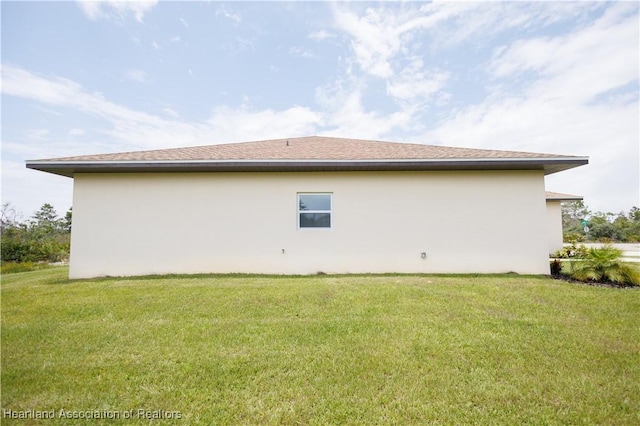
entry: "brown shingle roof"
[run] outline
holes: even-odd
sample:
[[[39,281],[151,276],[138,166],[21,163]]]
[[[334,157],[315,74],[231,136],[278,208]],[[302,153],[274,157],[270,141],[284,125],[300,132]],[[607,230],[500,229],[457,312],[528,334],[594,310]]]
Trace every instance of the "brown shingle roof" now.
[[[515,169],[534,169],[543,170],[548,174],[585,164],[589,161],[584,157],[580,157],[522,152],[474,149],[317,136],[169,149],[79,156],[27,161],[26,167],[70,177],[79,172],[145,172],[156,171],[171,172],[194,171],[242,172],[253,171],[311,171],[420,170]]]
[[[583,200],[583,197],[578,195],[574,195],[554,192],[549,191],[545,191],[545,194],[546,200],[561,201],[576,201]]]
[[[306,137],[190,147],[156,150],[79,156],[48,159],[39,161],[180,161],[206,160],[363,160],[454,159],[531,158],[554,158],[563,157],[558,155],[508,151],[475,149],[417,144],[315,136]]]

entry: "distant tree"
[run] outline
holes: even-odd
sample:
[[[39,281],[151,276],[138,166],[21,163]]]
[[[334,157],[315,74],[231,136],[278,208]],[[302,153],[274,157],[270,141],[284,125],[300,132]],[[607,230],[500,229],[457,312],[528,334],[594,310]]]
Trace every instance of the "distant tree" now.
[[[53,206],[49,204],[45,204],[25,223],[17,221],[17,215],[11,205],[7,203],[2,206],[2,213],[1,258],[2,262],[54,262],[67,259],[69,251],[69,228],[66,219],[59,218]]]
[[[43,232],[50,233],[62,232],[64,227],[64,221],[58,217],[57,213],[52,205],[46,203],[31,217],[30,226],[34,229],[38,229]]]
[[[16,227],[19,223],[19,214],[12,205],[8,202],[2,204],[0,211],[0,229],[3,231],[9,228]]]
[[[564,236],[564,240],[568,242],[578,240],[582,241],[586,236],[583,221],[587,220],[591,213],[584,203],[583,201],[573,201],[571,202],[566,202],[561,204],[563,232]]]
[[[63,230],[68,233],[72,232],[71,231],[72,223],[72,208],[68,208],[70,209],[66,212],[63,224]]]
[[[617,214],[611,213],[595,212],[591,212],[585,204],[581,201],[576,201],[562,204],[562,214],[563,230],[565,241],[569,242],[584,239],[606,241],[635,242],[640,241],[640,208],[633,206],[628,213],[622,212]],[[585,225],[584,220],[590,232],[586,233],[584,229]]]
[[[640,242],[640,209],[637,207],[632,207],[626,216],[623,211],[617,216],[613,222],[614,227],[622,238],[622,241],[631,242]]]
[[[561,207],[562,211],[562,217],[563,227],[566,231],[571,228],[582,227],[581,222],[589,217],[591,214],[590,210],[585,206],[584,202],[580,200],[581,201],[575,201],[562,203]]]

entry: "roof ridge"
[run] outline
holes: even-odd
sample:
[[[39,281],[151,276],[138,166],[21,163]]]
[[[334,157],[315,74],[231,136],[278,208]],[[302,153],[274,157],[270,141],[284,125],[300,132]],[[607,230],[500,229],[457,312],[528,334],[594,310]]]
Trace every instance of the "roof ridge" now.
[[[66,157],[27,161],[27,167],[72,177],[76,172],[153,171],[305,171],[423,170],[544,170],[545,175],[588,163],[587,158],[583,157],[513,151],[505,151],[359,139],[352,139],[327,136],[307,136],[299,137],[162,149]]]
[[[96,161],[173,160],[204,159],[220,160],[226,157],[230,159],[252,159],[256,160],[277,159],[353,159],[395,159],[460,158],[498,158],[517,158],[521,156],[525,158],[579,158],[571,156],[521,151],[494,150],[482,148],[472,148],[418,143],[414,142],[401,142],[313,135],[309,136],[214,144],[97,154],[42,159],[37,161]],[[292,149],[277,152],[278,147],[292,147]],[[363,150],[370,155],[363,156]],[[299,146],[300,142],[308,146]],[[394,150],[388,150],[393,145]]]

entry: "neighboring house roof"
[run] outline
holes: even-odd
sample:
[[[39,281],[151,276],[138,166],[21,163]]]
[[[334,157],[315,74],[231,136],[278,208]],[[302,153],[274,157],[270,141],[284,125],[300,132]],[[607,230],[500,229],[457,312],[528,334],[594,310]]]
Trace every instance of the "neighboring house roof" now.
[[[549,174],[586,164],[589,158],[572,156],[523,152],[476,149],[317,136],[169,149],[79,156],[27,161],[26,167],[70,177],[77,172],[124,172],[199,171],[238,172],[247,171],[295,171],[440,170],[537,169]]]
[[[547,191],[546,190],[545,195],[547,201],[579,201],[583,200],[583,196],[575,195],[559,193]]]

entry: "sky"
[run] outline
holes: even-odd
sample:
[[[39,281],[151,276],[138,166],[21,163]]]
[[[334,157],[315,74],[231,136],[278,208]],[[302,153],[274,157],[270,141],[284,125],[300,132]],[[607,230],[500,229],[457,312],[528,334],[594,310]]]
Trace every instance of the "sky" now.
[[[588,156],[591,164],[545,177],[547,190],[581,195],[592,210],[617,213],[640,205],[639,2],[267,2],[162,2],[149,1],[1,2],[1,105],[2,203],[9,202],[26,219],[45,203],[51,203],[62,216],[72,205],[72,179],[24,168],[26,160],[57,157],[318,135],[477,148]]]

